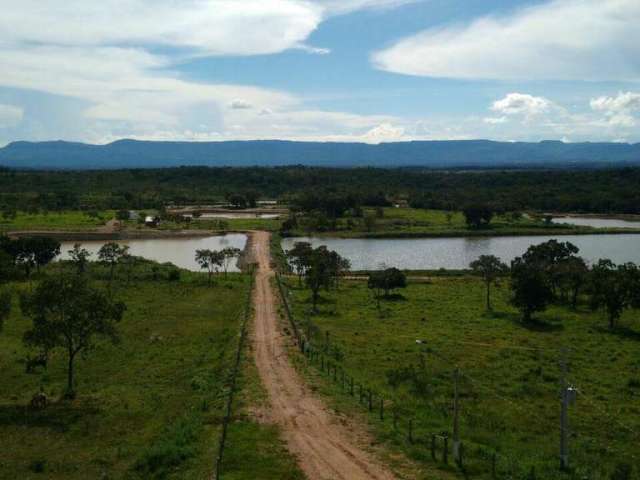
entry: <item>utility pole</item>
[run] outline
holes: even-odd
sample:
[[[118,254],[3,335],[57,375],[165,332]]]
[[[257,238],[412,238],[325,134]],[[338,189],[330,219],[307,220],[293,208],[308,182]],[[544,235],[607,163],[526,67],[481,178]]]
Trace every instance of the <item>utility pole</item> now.
[[[459,373],[459,368],[456,367],[454,374],[454,400],[453,407],[454,411],[453,426],[453,455],[455,461],[459,461],[460,447],[459,422],[459,398],[458,391]]]

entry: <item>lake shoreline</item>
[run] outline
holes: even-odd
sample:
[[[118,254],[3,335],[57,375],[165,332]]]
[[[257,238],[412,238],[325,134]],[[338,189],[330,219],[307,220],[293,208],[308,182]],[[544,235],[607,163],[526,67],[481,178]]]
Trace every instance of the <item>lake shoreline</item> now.
[[[11,238],[40,237],[49,237],[61,241],[113,241],[136,240],[168,239],[179,238],[198,238],[216,236],[222,236],[228,234],[246,234],[247,232],[243,230],[227,230],[223,231],[207,230],[140,230],[126,229],[119,231],[111,232],[89,231],[34,230],[9,231],[5,234]]]
[[[463,231],[423,232],[348,232],[340,231],[314,232],[310,235],[305,232],[290,232],[282,235],[283,238],[303,237],[310,236],[321,238],[360,239],[407,239],[450,238],[476,238],[499,237],[540,236],[548,236],[595,235],[640,234],[640,229],[626,228],[579,228],[573,229],[559,228],[541,229],[496,231],[492,230]]]

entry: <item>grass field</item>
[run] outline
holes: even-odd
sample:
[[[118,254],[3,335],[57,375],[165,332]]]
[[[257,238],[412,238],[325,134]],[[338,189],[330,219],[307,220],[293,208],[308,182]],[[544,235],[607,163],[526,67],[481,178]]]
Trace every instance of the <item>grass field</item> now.
[[[47,371],[26,375],[23,360],[27,352],[20,339],[30,322],[21,315],[17,300],[0,336],[0,436],[3,440],[0,452],[0,479],[85,479],[210,478],[214,468],[228,391],[229,373],[236,353],[241,316],[249,284],[249,276],[234,274],[210,287],[206,285],[206,276],[183,271],[179,281],[169,282],[162,272],[158,281],[145,277],[120,286],[116,294],[128,307],[120,327],[122,342],[116,345],[102,343],[85,359],[78,359],[76,368],[78,397],[72,402],[60,399],[65,385],[65,364],[62,352],[55,351]],[[264,427],[247,417],[233,423],[226,451],[228,478],[251,479],[256,476],[233,464],[247,461],[270,464],[270,475],[261,478],[286,478],[292,462],[280,445],[277,429]],[[43,411],[36,411],[26,407],[41,386],[53,403]],[[249,370],[239,385],[244,389],[257,380]],[[30,288],[26,283],[11,285],[17,291]],[[248,405],[254,396],[246,394]]]
[[[432,460],[429,447],[432,434],[452,431],[453,369],[460,367],[461,438],[464,444],[466,473],[473,478],[490,478],[490,455],[497,452],[499,478],[573,478],[558,471],[560,366],[561,350],[566,347],[570,383],[578,388],[578,401],[570,410],[571,437],[570,444],[574,478],[602,479],[619,478],[640,478],[638,447],[640,440],[640,324],[638,311],[626,312],[618,332],[607,331],[604,317],[581,306],[576,313],[563,306],[554,306],[538,316],[536,323],[523,326],[516,311],[507,303],[509,293],[506,284],[495,291],[493,314],[484,313],[483,284],[472,277],[436,278],[426,284],[412,284],[393,300],[383,300],[380,311],[363,281],[345,281],[338,291],[324,292],[319,315],[309,315],[309,292],[298,288],[295,279],[288,280],[295,317],[306,330],[314,332],[315,346],[326,349],[326,332],[330,332],[327,358],[341,366],[356,382],[356,397],[352,397],[330,381],[315,385],[329,395],[334,408],[356,414],[367,410],[358,406],[357,384],[363,384],[385,398],[385,421],[378,420],[378,396],[369,420],[379,439],[430,469],[437,464],[445,474],[453,467]],[[632,477],[610,477],[616,468],[624,468],[624,464],[636,467]],[[414,444],[407,442],[408,420],[413,419]],[[396,428],[392,421],[394,409],[398,419]],[[309,328],[306,318],[312,318],[313,328]],[[427,346],[416,344],[417,339],[424,340]],[[317,383],[317,374],[309,376]]]
[[[526,216],[515,219],[508,215],[494,217],[489,227],[480,229],[469,228],[466,224],[462,212],[448,212],[440,210],[428,210],[408,208],[384,208],[382,217],[377,217],[372,209],[365,209],[364,216],[374,216],[375,222],[367,228],[363,218],[342,218],[338,220],[336,228],[321,232],[315,232],[305,228],[304,222],[297,228],[289,233],[293,235],[306,235],[310,234],[343,237],[386,238],[419,237],[483,236],[510,235],[528,235],[592,233],[596,231],[600,233],[621,231],[618,229],[596,229],[588,227],[569,226],[558,224],[546,224],[541,218]],[[628,233],[629,229],[622,230]]]
[[[90,216],[87,212],[79,211],[50,211],[52,212],[31,214],[24,212],[17,212],[16,218],[8,218],[0,217],[0,227],[1,231],[24,230],[80,230],[93,229],[102,225],[114,217],[115,212],[111,211],[107,211],[97,212],[97,216]]]

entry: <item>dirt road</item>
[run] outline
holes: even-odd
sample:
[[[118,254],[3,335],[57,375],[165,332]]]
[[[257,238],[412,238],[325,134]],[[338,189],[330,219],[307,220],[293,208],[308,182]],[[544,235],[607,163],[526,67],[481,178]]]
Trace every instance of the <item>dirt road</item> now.
[[[310,480],[389,480],[395,478],[392,474],[372,458],[371,454],[359,447],[357,435],[338,421],[317,397],[313,396],[289,361],[286,349],[286,339],[280,331],[277,315],[277,298],[270,283],[274,273],[270,265],[269,236],[267,232],[252,232],[255,261],[259,263],[254,296],[255,318],[254,334],[255,358],[260,376],[269,396],[271,405],[271,417],[281,428],[289,449],[297,458],[302,469]]]

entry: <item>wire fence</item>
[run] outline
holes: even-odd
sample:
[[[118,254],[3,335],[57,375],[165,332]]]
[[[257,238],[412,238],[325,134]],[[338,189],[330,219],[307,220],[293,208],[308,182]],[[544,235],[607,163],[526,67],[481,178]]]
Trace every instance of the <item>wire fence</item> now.
[[[249,274],[251,279],[244,305],[239,313],[239,317],[242,317],[240,323],[240,328],[237,347],[233,366],[229,374],[227,382],[228,388],[228,392],[225,413],[222,423],[222,428],[218,445],[218,450],[215,462],[215,479],[220,480],[222,473],[223,458],[228,432],[228,427],[232,417],[232,410],[234,399],[237,389],[237,380],[240,370],[242,355],[247,334],[247,327],[252,311],[252,296],[255,279],[255,267],[252,267]]]
[[[532,454],[525,458],[507,453],[490,446],[469,441],[456,441],[452,431],[432,431],[432,426],[421,424],[419,415],[409,407],[368,385],[349,372],[344,367],[341,355],[335,354],[341,350],[334,343],[332,351],[328,332],[324,332],[307,317],[303,323],[295,317],[291,306],[288,287],[278,273],[276,279],[284,311],[291,326],[296,344],[309,365],[318,370],[323,377],[337,386],[345,396],[350,397],[375,419],[391,429],[393,438],[421,451],[419,457],[428,458],[442,466],[454,466],[466,477],[478,477],[496,479],[515,479],[532,480],[557,478],[594,479],[634,479],[638,476],[618,477],[608,472],[588,471],[583,468],[576,468],[570,471],[561,471],[559,459],[541,456],[532,445]],[[461,377],[477,382],[462,372]]]

